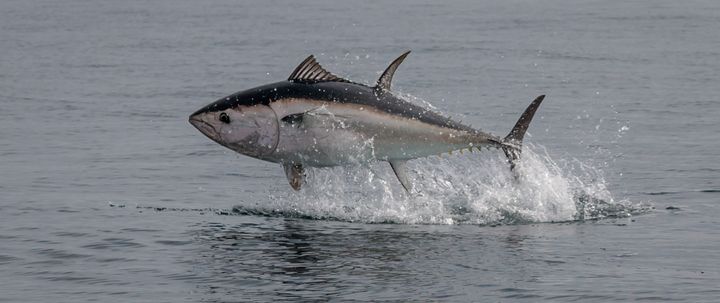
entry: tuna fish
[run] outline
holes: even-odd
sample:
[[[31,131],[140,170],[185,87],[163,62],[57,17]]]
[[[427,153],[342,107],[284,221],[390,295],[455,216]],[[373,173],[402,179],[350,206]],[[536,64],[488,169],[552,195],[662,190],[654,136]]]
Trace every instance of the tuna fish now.
[[[527,108],[507,136],[499,137],[461,123],[427,108],[406,101],[390,92],[393,74],[409,53],[409,50],[392,62],[374,86],[363,85],[337,76],[324,69],[311,54],[291,74],[287,80],[261,86],[232,94],[202,108],[189,116],[190,123],[215,142],[241,154],[282,165],[292,189],[299,190],[305,181],[305,167],[328,167],[387,160],[403,187],[410,193],[412,186],[407,174],[406,164],[408,160],[455,151],[478,150],[483,147],[495,147],[504,151],[513,172],[520,157],[523,137],[536,111],[545,95],[538,96]]]

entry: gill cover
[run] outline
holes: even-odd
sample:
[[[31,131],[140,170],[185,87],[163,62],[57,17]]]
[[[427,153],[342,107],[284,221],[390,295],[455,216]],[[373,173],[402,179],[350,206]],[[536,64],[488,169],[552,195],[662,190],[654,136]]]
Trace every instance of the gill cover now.
[[[279,136],[279,126],[275,112],[269,106],[261,105],[255,105],[251,106],[240,106],[224,111],[229,117],[230,123],[216,123],[215,126],[220,135],[217,142],[233,150],[242,154],[260,159],[269,159],[274,152],[278,144]]]

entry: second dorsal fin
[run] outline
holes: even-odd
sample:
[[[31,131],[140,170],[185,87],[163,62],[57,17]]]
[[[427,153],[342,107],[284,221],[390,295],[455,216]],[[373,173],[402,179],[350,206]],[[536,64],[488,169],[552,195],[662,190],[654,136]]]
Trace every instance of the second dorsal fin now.
[[[376,87],[380,89],[386,90],[390,90],[391,86],[391,82],[394,74],[398,67],[409,54],[411,51],[407,51],[392,62],[383,73],[378,80]]]
[[[289,81],[297,81],[301,82],[306,81],[316,82],[327,81],[350,82],[347,80],[339,77],[333,74],[326,70],[318,63],[312,54],[303,61],[299,65],[288,78]]]

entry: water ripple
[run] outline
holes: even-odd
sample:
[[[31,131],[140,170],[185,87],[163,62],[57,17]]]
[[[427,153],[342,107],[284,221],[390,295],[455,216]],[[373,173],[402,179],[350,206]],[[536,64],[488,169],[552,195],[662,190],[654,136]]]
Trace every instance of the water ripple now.
[[[100,242],[96,242],[91,244],[83,245],[82,248],[98,249],[102,249],[102,250],[106,249],[125,248],[136,248],[145,247],[145,245],[135,242],[131,239],[125,238],[106,238]]]

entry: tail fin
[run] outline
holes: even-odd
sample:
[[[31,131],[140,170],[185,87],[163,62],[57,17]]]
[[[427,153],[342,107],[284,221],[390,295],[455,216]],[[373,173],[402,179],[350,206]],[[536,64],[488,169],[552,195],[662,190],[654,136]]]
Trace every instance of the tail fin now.
[[[521,154],[522,141],[532,119],[536,111],[545,97],[545,95],[540,95],[528,106],[507,136],[503,140],[502,150],[507,157],[510,164],[511,170],[514,170]]]

